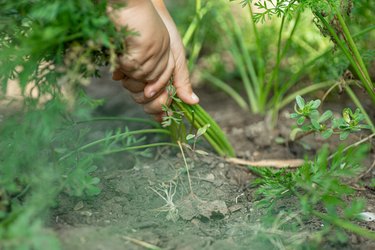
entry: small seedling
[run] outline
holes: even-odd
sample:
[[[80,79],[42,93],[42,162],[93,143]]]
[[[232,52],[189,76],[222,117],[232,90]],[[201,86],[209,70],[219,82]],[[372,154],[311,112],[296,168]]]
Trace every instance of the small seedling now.
[[[194,152],[196,144],[196,143],[199,137],[200,137],[205,134],[207,130],[210,126],[210,124],[207,124],[203,126],[204,127],[199,128],[195,134],[189,134],[186,136],[186,140],[188,141],[193,140],[193,145],[192,149]]]

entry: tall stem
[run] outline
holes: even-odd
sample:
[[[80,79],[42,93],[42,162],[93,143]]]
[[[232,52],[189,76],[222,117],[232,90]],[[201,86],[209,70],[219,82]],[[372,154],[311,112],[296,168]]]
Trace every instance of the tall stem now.
[[[366,89],[372,100],[375,104],[375,91],[372,85],[371,80],[369,84],[369,82],[367,78],[367,74],[362,72],[367,72],[367,68],[362,68],[360,63],[353,58],[352,54],[351,53],[344,43],[338,36],[333,28],[321,14],[315,11],[315,15],[320,19],[323,24],[328,30],[332,37],[334,39],[341,50],[345,55],[351,64],[361,81]],[[349,33],[345,35],[351,37],[350,33]]]
[[[355,94],[348,85],[347,87],[346,85],[345,90],[349,96],[352,100],[355,105],[360,109],[362,113],[365,117],[366,122],[370,125],[372,132],[375,133],[375,127],[371,119],[364,108],[359,100]]]

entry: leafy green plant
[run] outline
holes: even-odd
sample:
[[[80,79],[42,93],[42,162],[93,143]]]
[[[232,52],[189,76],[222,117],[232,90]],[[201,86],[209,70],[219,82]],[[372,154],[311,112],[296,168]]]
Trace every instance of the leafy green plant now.
[[[372,31],[375,27],[371,25],[367,27],[356,27],[358,31],[354,35],[350,33],[346,23],[350,19],[340,18],[346,13],[350,14],[353,6],[348,4],[344,1],[286,1],[260,1],[246,0],[241,2],[243,7],[247,9],[250,16],[250,23],[241,23],[241,19],[235,18],[229,8],[222,8],[222,15],[217,18],[228,41],[228,48],[231,52],[237,71],[243,83],[243,92],[247,95],[247,100],[240,94],[242,91],[213,74],[204,72],[202,77],[221,89],[234,99],[241,108],[249,109],[254,113],[259,113],[263,114],[270,111],[275,124],[279,110],[294,100],[296,96],[306,94],[321,89],[327,89],[333,86],[344,88],[357,106],[366,117],[366,122],[372,127],[372,122],[349,87],[350,81],[341,84],[343,80],[337,78],[344,74],[342,69],[338,76],[328,72],[325,78],[318,74],[319,82],[298,88],[295,92],[290,93],[293,87],[305,77],[309,76],[318,62],[324,60],[324,66],[327,60],[340,59],[341,64],[337,66],[353,71],[372,98],[373,87],[361,55],[354,40]],[[318,49],[301,38],[301,28],[310,25],[306,20],[313,20],[323,35],[331,38],[334,46],[327,44],[327,39],[321,38],[318,43],[327,45]],[[273,47],[269,43],[261,42],[265,40],[270,41],[263,34],[265,30],[273,29],[272,37],[277,33],[277,38]],[[367,55],[367,62],[373,60],[372,54],[362,50],[363,55]],[[290,52],[292,47],[294,52],[298,48],[302,48],[300,54]],[[253,50],[249,49],[250,45],[249,41],[256,46]],[[258,24],[267,21],[262,30]],[[310,32],[314,31],[314,27],[304,30]],[[252,9],[251,4],[255,6],[256,12]],[[295,57],[305,59],[296,61]],[[279,18],[279,22],[275,22],[275,17]],[[361,5],[362,1],[353,5]],[[272,28],[276,25],[280,26],[276,29]],[[355,11],[355,15],[361,15]]]
[[[24,113],[20,113],[1,122],[0,127],[1,140],[0,145],[0,157],[1,165],[0,172],[1,202],[5,206],[0,208],[0,247],[7,249],[23,248],[28,249],[40,249],[43,244],[51,249],[57,249],[57,241],[52,233],[42,227],[45,212],[51,207],[56,205],[57,196],[62,193],[80,197],[95,196],[100,193],[100,178],[97,174],[97,170],[101,163],[101,158],[105,155],[126,151],[143,150],[156,146],[175,145],[168,142],[147,143],[145,136],[151,134],[169,135],[169,131],[162,129],[140,129],[132,132],[126,129],[107,132],[104,138],[92,141],[87,138],[90,134],[90,125],[87,120],[75,122],[76,119],[83,119],[82,114],[86,113],[85,108],[80,108],[73,113],[67,110],[67,106],[56,98],[41,109],[33,109]]]
[[[294,108],[295,112],[290,115],[291,118],[296,119],[297,125],[300,126],[292,130],[291,135],[291,139],[294,140],[298,132],[302,132],[306,133],[317,132],[325,139],[329,138],[333,134],[339,134],[340,140],[344,140],[348,137],[350,133],[358,132],[364,129],[370,129],[374,130],[374,128],[368,125],[362,123],[365,117],[358,108],[354,113],[350,108],[345,108],[342,113],[342,117],[334,119],[332,111],[328,110],[322,114],[318,111],[321,101],[319,100],[314,100],[307,102],[300,96],[296,96],[296,104]]]
[[[130,32],[125,29],[118,31],[107,15],[107,1],[85,0],[81,1],[69,0],[63,2],[55,0],[17,1],[0,1],[0,63],[1,101],[5,99],[4,95],[11,84],[20,87],[24,101],[19,112],[0,121],[0,163],[0,249],[60,249],[55,236],[43,227],[44,216],[49,208],[56,205],[56,197],[62,193],[82,197],[99,195],[101,188],[100,177],[96,174],[103,156],[120,152],[135,151],[146,154],[145,149],[161,146],[177,146],[177,144],[166,141],[149,142],[147,135],[171,136],[170,132],[151,121],[145,121],[139,118],[91,117],[90,112],[100,103],[87,97],[80,87],[88,83],[91,77],[99,75],[99,67],[107,65],[113,70],[116,65],[117,54],[124,52],[123,41]],[[224,145],[231,151],[219,151],[223,154],[235,155],[221,130],[203,110],[200,106],[191,107],[180,102],[181,110],[187,110],[184,115],[191,118],[191,112],[195,111],[195,125],[201,127],[199,122],[208,121],[216,129],[207,133],[214,139],[218,130],[227,144],[219,144],[218,149]],[[107,132],[102,138],[89,139],[91,123],[117,119],[124,122],[122,128]],[[150,125],[154,128],[147,128],[130,131],[126,125],[130,122]],[[218,143],[224,142],[219,138]]]
[[[364,208],[364,204],[363,200],[359,199],[350,198],[354,191],[352,187],[345,182],[345,180],[360,173],[362,169],[361,161],[365,156],[369,146],[363,145],[346,151],[345,152],[343,147],[339,148],[332,158],[326,146],[323,148],[312,161],[306,160],[305,164],[295,171],[291,172],[284,170],[274,171],[266,169],[257,172],[262,176],[253,184],[258,186],[256,193],[260,199],[257,205],[268,209],[269,213],[264,216],[268,216],[276,211],[278,204],[283,204],[282,200],[293,197],[298,200],[299,204],[297,207],[292,206],[284,208],[285,209],[299,213],[308,219],[312,216],[324,221],[324,227],[322,232],[325,234],[334,232],[336,235],[336,239],[346,240],[345,231],[349,231],[370,239],[375,239],[374,233],[351,222],[357,218]],[[352,201],[348,205],[348,200]]]
[[[294,16],[300,15],[300,11],[307,9],[311,10],[315,17],[315,23],[320,29],[323,35],[328,35],[337,47],[345,56],[353,68],[356,75],[357,75],[373,102],[375,102],[375,90],[367,69],[347,24],[342,12],[350,13],[353,6],[351,1],[328,0],[314,1],[305,0],[295,1],[278,1],[274,4],[270,1],[258,1],[246,0],[242,1],[243,5],[250,5],[250,3],[255,2],[255,6],[259,7],[259,12],[255,13],[253,16],[254,21],[264,21],[273,17],[274,16],[291,19]],[[368,29],[373,30],[373,25]]]

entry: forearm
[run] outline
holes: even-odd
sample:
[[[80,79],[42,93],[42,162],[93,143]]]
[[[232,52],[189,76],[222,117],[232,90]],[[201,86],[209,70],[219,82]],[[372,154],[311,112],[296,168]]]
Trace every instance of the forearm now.
[[[160,14],[162,18],[165,17],[166,17],[171,20],[172,19],[167,8],[166,8],[165,4],[163,0],[150,0],[159,14]]]

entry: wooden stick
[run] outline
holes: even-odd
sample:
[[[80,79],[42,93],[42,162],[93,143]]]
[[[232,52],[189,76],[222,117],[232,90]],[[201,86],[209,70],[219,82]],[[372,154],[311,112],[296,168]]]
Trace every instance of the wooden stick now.
[[[236,164],[241,165],[248,165],[254,167],[264,167],[285,168],[297,168],[303,165],[305,161],[301,159],[280,160],[276,159],[272,160],[250,161],[242,159],[236,158],[226,158],[227,162]]]

